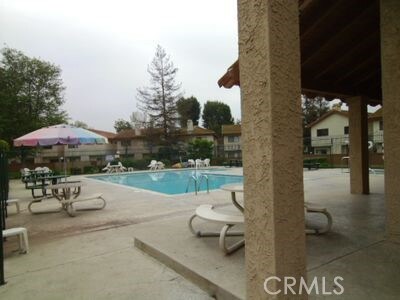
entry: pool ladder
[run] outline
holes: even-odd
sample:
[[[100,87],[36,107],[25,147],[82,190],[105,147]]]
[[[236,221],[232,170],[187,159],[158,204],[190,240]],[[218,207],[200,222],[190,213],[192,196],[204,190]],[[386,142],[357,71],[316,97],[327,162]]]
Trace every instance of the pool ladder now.
[[[209,180],[207,175],[201,174],[198,176],[194,175],[190,176],[188,181],[186,189],[186,193],[188,193],[189,188],[192,181],[194,184],[195,193],[197,196],[197,193],[200,189],[202,183],[204,179],[205,180],[207,188],[207,193],[209,193]]]

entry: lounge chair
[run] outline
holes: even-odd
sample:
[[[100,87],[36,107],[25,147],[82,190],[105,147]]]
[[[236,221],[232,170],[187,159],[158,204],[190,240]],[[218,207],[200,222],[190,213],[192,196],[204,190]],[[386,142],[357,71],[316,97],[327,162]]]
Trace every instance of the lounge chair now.
[[[111,165],[109,161],[106,166],[101,170],[104,171],[108,173],[109,173],[111,169]]]
[[[123,172],[127,171],[127,168],[123,166],[121,162],[118,162],[119,170],[119,172]]]

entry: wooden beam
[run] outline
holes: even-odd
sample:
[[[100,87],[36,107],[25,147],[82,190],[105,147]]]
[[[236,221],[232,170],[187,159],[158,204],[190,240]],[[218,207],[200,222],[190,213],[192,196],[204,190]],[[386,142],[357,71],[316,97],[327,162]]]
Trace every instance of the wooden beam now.
[[[311,60],[315,59],[315,56],[320,55],[325,52],[326,54],[326,49],[329,49],[329,51],[335,50],[339,47],[336,45],[345,42],[343,38],[347,34],[349,40],[352,40],[353,33],[354,29],[362,30],[368,27],[359,28],[365,23],[368,25],[374,25],[369,23],[367,16],[375,12],[376,6],[373,1],[369,6],[359,12],[347,25],[343,27],[339,30],[333,35],[326,34],[326,41],[315,41],[314,48],[308,51],[310,53],[305,53],[302,50],[302,67],[308,64]],[[355,24],[360,24],[356,27]],[[343,46],[347,47],[347,44]],[[356,40],[352,42],[357,42]],[[341,43],[337,42],[340,41]]]
[[[324,4],[324,10],[318,15],[318,19],[311,23],[311,24],[312,25],[307,28],[301,28],[300,35],[301,39],[306,39],[315,29],[320,27],[322,23],[323,25],[324,23],[326,18],[328,18],[331,14],[336,12],[336,8],[342,5],[344,5],[342,4],[348,0],[338,0],[336,1],[326,1]]]
[[[300,14],[310,6],[313,2],[316,3],[316,1],[312,0],[300,0],[299,3],[299,8]]]
[[[375,29],[371,34],[361,36],[359,43],[354,43],[347,45],[348,47],[343,49],[345,50],[341,53],[337,53],[337,59],[331,60],[326,67],[316,74],[313,78],[319,79],[329,72],[342,65],[360,52],[360,48],[363,48],[370,44],[372,40],[376,38],[379,39],[379,32],[378,27],[376,31]],[[370,52],[366,52],[366,56],[370,56]],[[350,74],[353,70],[348,71]]]
[[[345,80],[355,73],[362,70],[364,68],[369,65],[374,65],[370,63],[372,63],[376,60],[379,64],[380,57],[379,53],[373,53],[375,54],[371,55],[366,59],[358,63],[355,63],[355,65],[341,76],[337,79],[334,82],[335,85]]]
[[[336,86],[328,82],[317,81],[312,79],[310,80],[302,80],[302,91],[321,91],[321,95],[337,95],[337,98],[346,97],[353,97],[360,94],[359,90],[351,86],[347,85]],[[367,98],[376,99],[376,101],[381,101],[377,95],[370,93],[368,94],[363,91],[363,95]],[[302,78],[307,78],[307,76],[302,76]]]

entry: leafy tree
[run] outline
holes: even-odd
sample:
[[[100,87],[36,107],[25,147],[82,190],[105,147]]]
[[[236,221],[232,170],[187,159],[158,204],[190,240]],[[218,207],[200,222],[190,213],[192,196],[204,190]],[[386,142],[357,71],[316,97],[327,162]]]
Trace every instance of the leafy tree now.
[[[303,124],[303,142],[304,148],[308,153],[311,146],[311,129],[306,126],[310,124],[316,120],[324,114],[329,111],[329,102],[325,100],[326,99],[322,97],[308,98],[302,95],[302,102]]]
[[[177,102],[177,109],[179,116],[179,120],[181,127],[187,127],[187,123],[188,119],[193,121],[193,125],[198,125],[198,121],[200,117],[200,112],[201,108],[200,104],[197,99],[193,96],[192,96],[188,98],[181,97]]]
[[[117,133],[125,129],[132,129],[132,126],[130,122],[122,119],[115,120],[114,127]]]
[[[208,101],[204,106],[202,117],[203,119],[203,123],[204,127],[210,129],[214,131],[218,134],[221,135],[221,126],[224,125],[234,124],[234,120],[231,114],[230,108],[227,104],[217,101]]]
[[[203,139],[195,139],[194,141],[190,142],[189,143],[187,151],[188,152],[188,156],[192,158],[203,158],[201,159],[209,158],[211,159],[213,155],[213,142]]]
[[[8,152],[10,149],[10,147],[8,143],[4,140],[1,140],[0,138],[0,152]]]
[[[175,83],[175,77],[178,70],[173,64],[163,48],[158,45],[152,62],[148,67],[148,72],[151,77],[150,82],[150,86],[137,89],[137,98],[139,102],[138,106],[141,111],[147,113],[153,122],[155,127],[162,127],[164,138],[166,142],[171,142],[170,133],[174,130],[177,117],[176,101],[182,96],[179,92],[181,85]]]
[[[78,121],[73,122],[71,125],[76,127],[85,128],[83,129],[88,129],[89,127],[85,122],[77,120]]]
[[[303,122],[303,125],[306,126],[310,124],[316,120],[324,114],[329,111],[330,107],[329,106],[329,102],[322,97],[308,98],[303,96],[302,99]]]
[[[65,88],[61,78],[61,68],[49,62],[44,61],[37,58],[30,58],[20,51],[9,48],[4,48],[1,50],[2,58],[0,65],[0,101],[1,105],[0,114],[0,136],[7,141],[11,143],[13,139],[44,126],[48,126],[67,122],[67,113],[60,108],[64,102],[64,92]]]

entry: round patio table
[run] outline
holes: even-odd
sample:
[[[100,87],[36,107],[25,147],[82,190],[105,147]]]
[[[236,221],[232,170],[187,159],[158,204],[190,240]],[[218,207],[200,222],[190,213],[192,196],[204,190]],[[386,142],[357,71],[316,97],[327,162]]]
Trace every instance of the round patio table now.
[[[237,208],[243,213],[244,213],[244,206],[237,202],[236,195],[237,191],[238,192],[244,193],[242,192],[244,191],[243,184],[239,184],[235,183],[237,184],[228,184],[221,186],[221,189],[226,191],[231,192],[231,198],[234,205]]]

